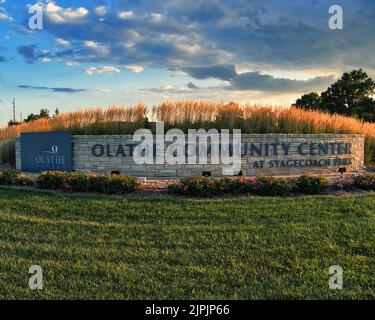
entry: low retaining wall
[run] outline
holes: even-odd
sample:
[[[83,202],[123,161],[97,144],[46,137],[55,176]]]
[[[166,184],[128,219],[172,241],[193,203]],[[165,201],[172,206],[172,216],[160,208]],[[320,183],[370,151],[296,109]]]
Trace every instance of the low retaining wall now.
[[[242,146],[241,171],[244,176],[252,176],[267,175],[282,176],[308,174],[326,174],[337,173],[339,168],[345,167],[349,173],[362,169],[364,162],[364,136],[349,134],[308,134],[304,135],[298,134],[243,134],[241,140]],[[205,171],[209,171],[214,176],[222,176],[224,167],[229,166],[221,164],[179,164],[175,165],[165,164],[136,165],[131,155],[133,147],[137,144],[133,140],[133,135],[104,135],[102,136],[72,136],[73,148],[73,169],[82,172],[93,172],[110,173],[114,171],[119,171],[123,174],[152,178],[165,178],[186,177],[196,175],[201,175]],[[21,169],[21,152],[20,141],[16,143],[17,168]]]

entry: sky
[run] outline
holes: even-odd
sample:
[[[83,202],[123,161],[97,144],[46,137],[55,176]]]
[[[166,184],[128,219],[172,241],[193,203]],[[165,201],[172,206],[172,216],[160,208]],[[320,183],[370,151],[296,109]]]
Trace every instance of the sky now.
[[[375,77],[375,1],[371,0],[220,0],[102,0],[84,1],[64,0],[46,1],[20,0],[0,0],[0,123],[4,124],[12,117],[11,98],[16,97],[17,117],[46,108],[52,110],[68,111],[92,107],[108,107],[114,105],[131,105],[141,102],[149,104],[158,103],[164,100],[183,100],[190,99],[236,101],[280,105],[289,105],[304,93],[324,90],[344,72],[359,68],[365,69],[371,76]],[[333,5],[339,5],[343,8],[344,26],[343,30],[330,30],[328,22],[331,16],[328,9]],[[37,3],[43,7],[42,30],[29,29],[29,7]]]

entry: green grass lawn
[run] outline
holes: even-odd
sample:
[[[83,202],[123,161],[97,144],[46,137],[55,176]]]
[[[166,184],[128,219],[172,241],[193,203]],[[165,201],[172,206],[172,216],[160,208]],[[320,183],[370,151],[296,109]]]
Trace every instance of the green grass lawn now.
[[[375,298],[375,196],[345,197],[326,196],[290,198],[263,198],[259,197],[230,200],[194,200],[178,199],[136,200],[96,197],[85,197],[20,190],[0,189],[0,299],[74,299],[204,299],[347,298]],[[34,264],[42,266],[45,280],[43,291],[33,291],[28,288],[28,268]],[[328,289],[329,271],[331,265],[340,265],[344,270],[344,289],[340,291]]]

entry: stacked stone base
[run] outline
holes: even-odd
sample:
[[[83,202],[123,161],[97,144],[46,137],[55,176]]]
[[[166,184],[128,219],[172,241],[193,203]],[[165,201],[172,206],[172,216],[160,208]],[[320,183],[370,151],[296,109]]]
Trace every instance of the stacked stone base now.
[[[335,143],[350,144],[350,154],[308,155],[302,155],[294,148],[290,148],[288,155],[283,154],[263,156],[253,155],[243,155],[241,162],[241,173],[245,176],[271,175],[276,176],[289,176],[307,174],[330,174],[337,173],[340,168],[345,167],[348,172],[355,172],[361,170],[364,164],[364,136],[348,134],[337,135],[325,134],[312,134],[302,135],[284,134],[280,135],[274,134],[244,134],[241,139],[243,147],[246,143],[263,144],[272,143],[287,144],[291,143],[291,146],[297,146],[302,143]],[[94,155],[92,151],[95,145],[110,146],[110,150],[115,150],[119,144],[125,145],[133,143],[133,136],[123,135],[119,136],[73,136],[73,168],[80,172],[91,172],[110,173],[118,170],[121,174],[151,178],[170,179],[193,176],[200,176],[204,172],[208,172],[215,177],[223,176],[223,169],[229,166],[221,164],[160,164],[138,165],[134,163],[132,156],[124,156],[106,155],[100,156]],[[296,161],[311,161],[324,159],[332,161],[329,166],[315,167],[269,167],[270,162],[289,163]],[[255,167],[255,162],[259,163],[264,160],[264,168]],[[351,163],[346,163],[349,158]],[[124,147],[125,152],[129,151]]]

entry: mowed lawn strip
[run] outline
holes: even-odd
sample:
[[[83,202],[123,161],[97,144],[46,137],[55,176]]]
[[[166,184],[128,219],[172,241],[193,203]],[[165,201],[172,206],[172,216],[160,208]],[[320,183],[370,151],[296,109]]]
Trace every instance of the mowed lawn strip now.
[[[275,299],[280,298],[307,299],[322,299],[375,298],[375,196],[273,198],[255,197],[231,200],[196,200],[178,199],[136,200],[96,197],[81,197],[63,194],[51,194],[35,191],[0,189],[0,299]],[[31,265],[40,265],[44,271],[44,288],[40,291],[28,289],[28,270]],[[344,270],[344,290],[330,290],[328,284],[330,276],[328,270],[331,265],[340,265]]]

